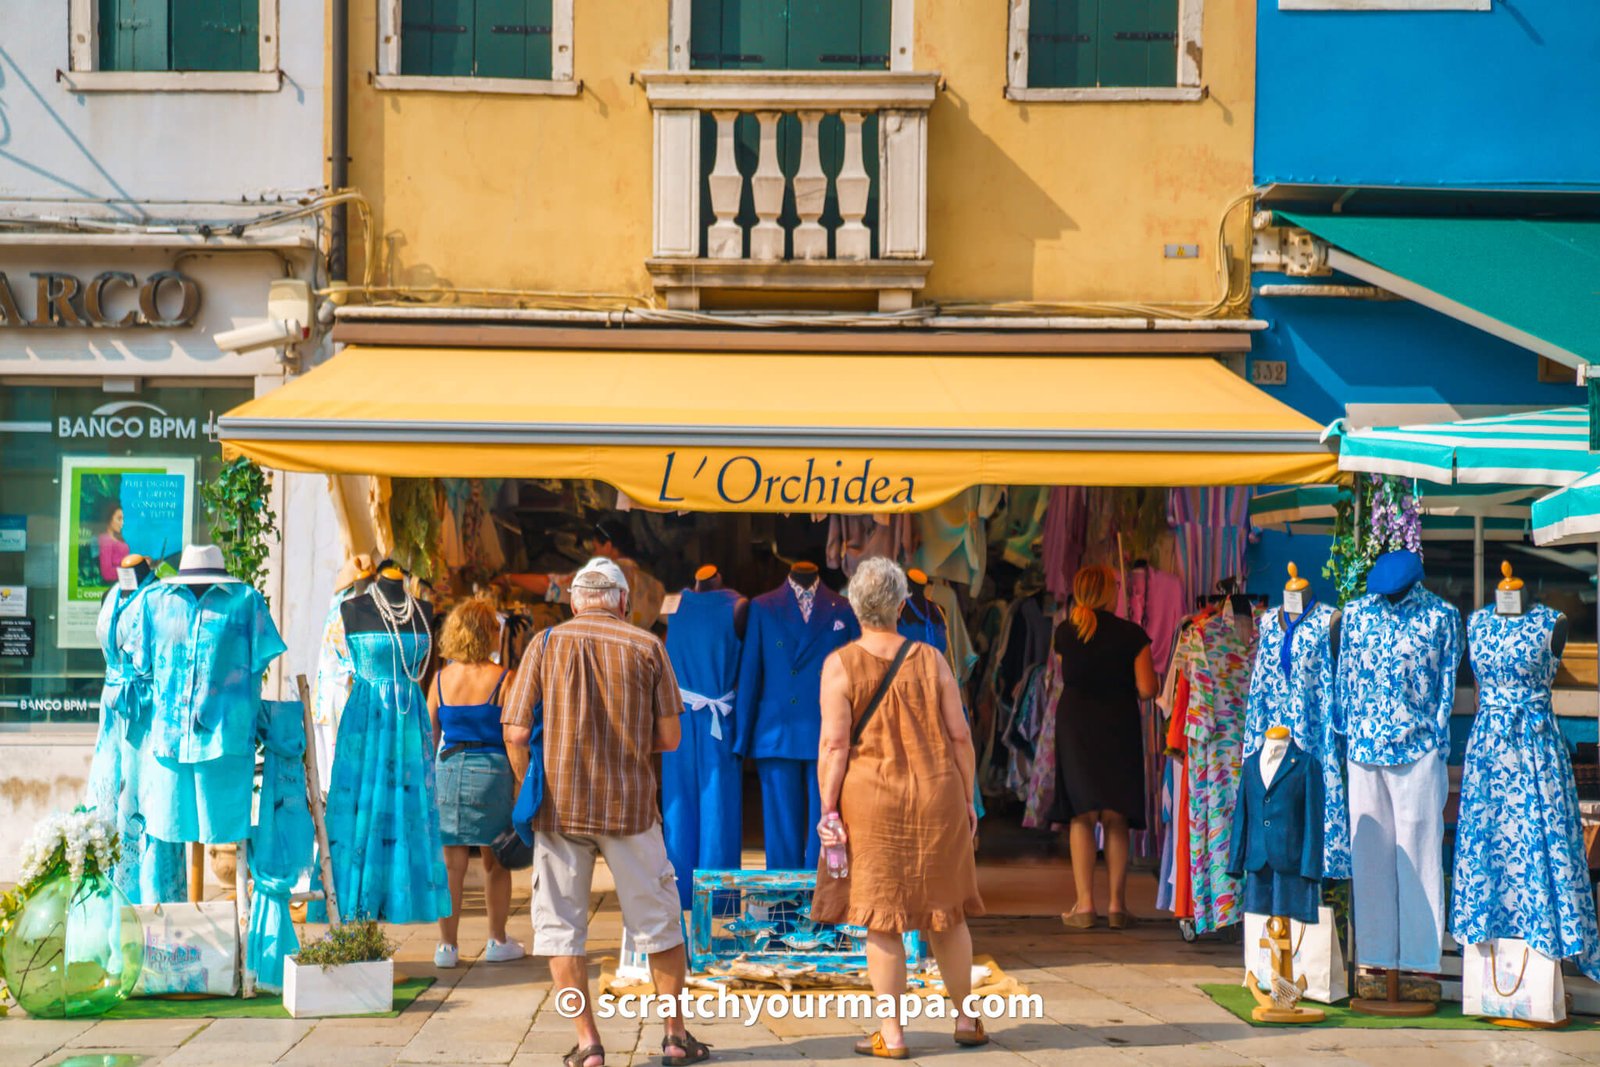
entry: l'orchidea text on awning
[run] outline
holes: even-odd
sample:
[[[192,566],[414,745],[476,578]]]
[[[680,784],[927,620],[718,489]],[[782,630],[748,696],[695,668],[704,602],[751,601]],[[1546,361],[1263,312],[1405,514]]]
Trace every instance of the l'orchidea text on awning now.
[[[675,494],[675,480],[686,480],[700,490],[693,495],[704,496],[704,486],[714,478],[714,493],[723,503],[733,507],[757,503],[768,506],[778,504],[806,507],[834,505],[904,507],[916,505],[914,475],[873,475],[873,457],[847,463],[843,458],[830,458],[805,457],[803,470],[797,467],[800,458],[785,456],[763,458],[747,454],[732,455],[714,462],[712,453],[687,454],[680,460],[677,450],[666,453],[658,504],[682,503],[690,498]]]

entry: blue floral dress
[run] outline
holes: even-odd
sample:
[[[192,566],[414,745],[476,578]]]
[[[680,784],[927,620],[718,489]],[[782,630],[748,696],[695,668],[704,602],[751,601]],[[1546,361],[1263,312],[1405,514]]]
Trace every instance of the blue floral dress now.
[[[160,841],[145,834],[145,820],[138,810],[137,791],[140,760],[139,747],[151,726],[152,714],[150,689],[133,671],[126,642],[125,615],[155,582],[152,576],[133,592],[115,589],[103,601],[97,631],[107,667],[100,702],[100,725],[92,760],[85,803],[112,818],[121,841],[121,855],[113,873],[113,881],[135,905],[182,901],[187,898],[187,874],[183,844]]]
[[[1470,737],[1462,776],[1451,910],[1451,933],[1462,946],[1504,937],[1520,937],[1536,950],[1555,959],[1573,957],[1587,975],[1600,980],[1600,941],[1583,842],[1574,777],[1565,744],[1552,715],[1551,688],[1559,662],[1549,646],[1559,613],[1538,604],[1521,616],[1499,615],[1491,605],[1474,612],[1469,621],[1470,658],[1479,685],[1479,708]]]
[[[1314,603],[1302,614],[1289,637],[1289,669],[1282,667],[1286,626],[1281,610],[1266,611],[1259,619],[1259,636],[1252,673],[1243,749],[1246,759],[1260,749],[1266,730],[1274,724],[1287,727],[1296,746],[1320,762],[1324,789],[1323,878],[1338,879],[1351,877],[1348,805],[1344,780],[1345,751],[1335,712],[1336,681],[1330,631],[1335,612],[1329,605]]]
[[[423,690],[403,672],[416,671],[429,651],[424,636],[402,631],[398,646],[393,635],[382,631],[347,634],[355,680],[340,720],[326,818],[337,901],[342,919],[369,918],[394,923],[431,922],[451,912],[435,788],[432,726]],[[326,921],[325,907],[315,902],[309,920]]]

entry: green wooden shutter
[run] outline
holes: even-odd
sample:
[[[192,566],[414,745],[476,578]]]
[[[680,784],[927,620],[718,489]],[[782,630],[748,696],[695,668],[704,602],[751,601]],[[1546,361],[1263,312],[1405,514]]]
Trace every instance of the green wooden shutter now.
[[[168,35],[169,31],[169,0],[100,0],[98,28],[100,69],[119,71],[163,71],[169,69]]]
[[[788,6],[785,0],[722,0],[720,7],[720,45],[713,61],[701,65],[711,69],[784,69],[786,64],[786,47],[788,31]]]
[[[1100,0],[1031,0],[1028,39],[1028,86],[1038,88],[1065,88],[1092,87],[1098,84],[1099,64],[1097,45],[1099,30]]]
[[[1152,35],[1149,53],[1149,86],[1178,86],[1178,65],[1177,61],[1179,4],[1177,0],[1150,0],[1150,9],[1147,23],[1149,31]]]
[[[171,0],[170,36],[171,44],[170,57],[171,69],[179,71],[251,71],[259,69],[259,0]]]
[[[1101,5],[1099,63],[1099,85],[1120,87],[1175,86],[1176,80],[1177,0],[1121,0],[1116,3],[1105,3]]]
[[[552,69],[552,0],[477,0],[474,51],[474,73],[481,77],[533,79],[550,79]]]
[[[470,76],[473,72],[473,56],[475,17],[475,0],[401,0],[401,74],[426,76]]]

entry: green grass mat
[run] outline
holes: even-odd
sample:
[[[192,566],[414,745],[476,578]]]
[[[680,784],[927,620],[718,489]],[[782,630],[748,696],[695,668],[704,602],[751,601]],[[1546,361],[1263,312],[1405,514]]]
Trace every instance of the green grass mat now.
[[[101,1018],[108,1019],[197,1018],[290,1018],[278,995],[263,994],[251,999],[217,997],[198,999],[135,998],[126,1001]],[[378,1018],[393,1018],[410,1005],[436,981],[430,976],[396,982],[394,989],[394,1010],[365,1017]]]
[[[1490,1030],[1504,1033],[1516,1031],[1476,1017],[1463,1016],[1459,1002],[1442,1001],[1434,1015],[1411,1018],[1392,1018],[1365,1015],[1354,1012],[1347,1007],[1348,1000],[1332,1005],[1303,1002],[1304,1007],[1322,1009],[1327,1015],[1326,1021],[1310,1025],[1315,1028]],[[1256,1003],[1248,990],[1237,984],[1202,984],[1199,988],[1217,1003],[1244,1021],[1258,1027],[1285,1027],[1293,1024],[1255,1022],[1250,1015]],[[1576,1031],[1600,1030],[1600,1022],[1575,1015],[1565,1030]]]

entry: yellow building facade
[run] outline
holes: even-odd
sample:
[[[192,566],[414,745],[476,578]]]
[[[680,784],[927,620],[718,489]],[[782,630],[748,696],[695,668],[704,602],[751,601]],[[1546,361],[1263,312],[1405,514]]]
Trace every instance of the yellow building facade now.
[[[875,309],[935,306],[969,314],[1242,316],[1249,245],[1247,194],[1251,179],[1254,5],[1248,0],[1175,2],[1177,67],[1170,85],[1041,87],[1036,50],[1092,36],[1061,32],[1057,5],[1025,0],[882,0],[891,47],[875,71],[697,70],[695,0],[571,0],[546,5],[552,62],[547,78],[423,75],[397,39],[423,23],[405,0],[351,0],[349,183],[370,201],[375,254],[367,275],[359,222],[352,219],[351,283],[371,277],[366,302],[472,306]],[[867,119],[864,157],[871,165],[873,124],[890,129],[869,207],[882,211],[870,256],[849,262],[835,252],[795,269],[751,266],[752,212],[759,213],[762,113],[784,116],[772,140],[804,151],[803,113],[840,114],[852,108]],[[720,107],[747,153],[740,161],[745,243],[715,263],[713,228]],[[793,211],[815,191],[799,189],[793,152],[783,165],[785,241],[793,241]],[[826,195],[843,203],[843,181],[824,160]],[[777,260],[791,265],[800,257],[787,244]],[[1232,276],[1233,303],[1224,305],[1225,276]]]

